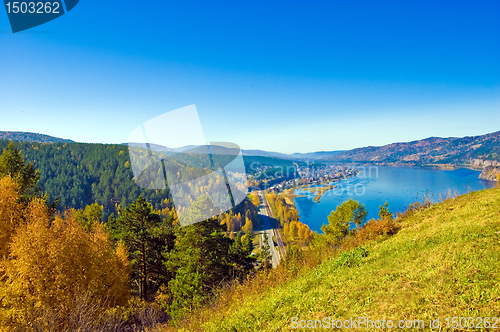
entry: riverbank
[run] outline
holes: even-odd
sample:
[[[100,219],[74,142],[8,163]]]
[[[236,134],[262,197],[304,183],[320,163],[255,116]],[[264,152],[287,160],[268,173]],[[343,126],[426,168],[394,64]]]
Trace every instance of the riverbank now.
[[[311,193],[316,195],[314,199],[314,200],[318,204],[323,194],[332,189],[336,188],[336,186],[328,184],[326,185],[321,185],[317,187],[305,187],[300,189],[305,190],[311,192]]]
[[[491,181],[500,181],[500,161],[492,160],[473,159],[468,163],[464,163],[456,164],[452,163],[440,164],[436,163],[428,164],[421,164],[413,162],[352,162],[348,163],[344,162],[340,162],[339,164],[345,164],[354,167],[358,166],[365,167],[373,166],[378,167],[392,167],[396,168],[400,167],[407,168],[419,168],[428,169],[447,170],[468,169],[478,171],[480,171],[479,179]]]
[[[497,186],[497,182],[480,180],[478,177],[480,172],[464,168],[453,170],[441,170],[417,167],[378,167],[378,172],[372,171],[371,176],[358,177],[333,183],[338,187],[322,197],[319,204],[313,201],[312,197],[296,197],[294,201],[302,222],[308,225],[312,230],[321,232],[321,226],[326,223],[329,215],[339,204],[350,199],[354,199],[364,205],[368,212],[367,219],[377,218],[381,205],[388,201],[391,212],[402,212],[411,204],[429,199],[435,202],[439,201],[456,191],[459,195],[467,192],[480,190]],[[304,193],[299,190],[296,194]]]
[[[284,331],[290,329],[290,317],[297,317],[297,307],[307,314],[298,319],[322,319],[328,315],[337,319],[363,316],[375,321],[383,317],[388,320],[404,317],[410,322],[425,319],[426,322],[440,316],[468,317],[472,311],[479,317],[486,317],[500,310],[498,299],[498,274],[494,273],[499,267],[498,237],[496,233],[500,219],[496,209],[500,202],[498,189],[469,194],[438,204],[429,209],[419,210],[398,221],[399,232],[395,235],[363,243],[363,249],[343,253],[338,257],[333,256],[320,265],[311,267],[302,263],[293,266],[304,270],[293,270],[297,277],[284,278],[285,270],[277,271],[274,277],[267,275],[250,283],[241,285],[238,296],[234,296],[235,291],[232,287],[227,295],[220,296],[215,304],[203,309],[206,321],[194,320],[193,328],[188,330],[220,331],[220,325],[227,330],[244,330],[250,326],[252,331]],[[406,286],[404,294],[395,290]],[[423,295],[433,301],[422,301]]]
[[[333,181],[325,181],[325,183],[313,184],[307,184],[284,190],[282,193],[284,198],[289,205],[295,205],[294,200],[297,197],[303,197],[303,195],[296,195],[295,190],[299,189],[311,192],[311,193],[316,195],[314,199],[315,202],[318,203],[323,195],[330,190],[336,188],[336,186],[329,184]]]

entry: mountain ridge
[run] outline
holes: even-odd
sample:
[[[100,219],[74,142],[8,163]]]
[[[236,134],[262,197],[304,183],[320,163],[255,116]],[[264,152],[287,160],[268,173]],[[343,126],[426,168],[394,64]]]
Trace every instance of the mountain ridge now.
[[[463,166],[478,169],[492,168],[500,170],[500,131],[483,135],[460,137],[432,137],[406,142],[398,142],[380,146],[371,146],[356,148],[351,150],[323,151],[287,154],[261,150],[248,150],[242,149],[243,156],[256,156],[269,157],[290,160],[315,160],[327,162],[369,164],[397,166],[429,166],[452,167]],[[0,139],[29,142],[48,143],[74,143],[74,141],[37,133],[0,131]],[[180,152],[190,147],[174,149],[155,144],[149,144],[153,150],[163,151]],[[131,143],[137,146],[146,145],[141,143]],[[496,177],[496,171],[492,172],[492,176]]]
[[[67,139],[65,139],[48,135],[30,132],[8,131],[0,131],[0,139],[28,142],[39,143],[74,143],[74,141]]]
[[[439,164],[466,164],[470,163],[474,164],[474,160],[493,161],[500,161],[500,131],[479,136],[454,137],[443,138],[439,137],[433,137],[407,142],[398,142],[380,146],[371,146],[353,149],[324,159],[326,160],[341,162],[374,163],[395,163],[420,165]]]
[[[299,153],[287,154],[276,152],[272,152],[261,150],[242,150],[244,156],[264,156],[285,159],[293,160],[304,159],[309,159],[316,160],[325,158],[325,155],[329,156],[333,156],[340,153],[345,152],[345,150],[327,151],[322,151],[303,153]]]
[[[321,151],[313,152],[288,154],[277,152],[254,149],[241,149],[243,156],[255,156],[277,158],[289,160],[296,160],[305,159],[316,160],[335,155],[344,151],[345,150],[331,151]],[[77,143],[75,141],[32,132],[0,131],[0,139],[11,140],[25,142],[48,143]],[[183,152],[194,148],[194,146],[187,146],[179,148],[171,148],[158,144],[150,143],[149,145],[152,150],[167,152]],[[122,145],[129,145],[137,147],[147,147],[146,143],[131,142],[133,143],[122,143]]]

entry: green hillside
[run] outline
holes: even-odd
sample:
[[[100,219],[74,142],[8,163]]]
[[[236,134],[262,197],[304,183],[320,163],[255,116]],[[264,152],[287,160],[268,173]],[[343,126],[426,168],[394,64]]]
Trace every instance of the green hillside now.
[[[442,330],[454,330],[447,327],[446,317],[500,317],[500,187],[464,195],[415,212],[411,215],[402,219],[399,232],[388,239],[368,242],[363,246],[367,254],[359,248],[331,259],[297,277],[260,292],[247,292],[243,298],[237,296],[227,297],[232,299],[212,306],[217,310],[207,309],[203,317],[210,317],[208,321],[199,317],[193,317],[204,331],[279,331],[292,330],[292,317],[304,320],[322,320],[326,317],[345,320],[351,317],[367,317],[373,320],[392,319],[395,325],[400,320],[424,320],[426,330],[430,320],[439,318]],[[500,321],[496,326],[500,329]]]

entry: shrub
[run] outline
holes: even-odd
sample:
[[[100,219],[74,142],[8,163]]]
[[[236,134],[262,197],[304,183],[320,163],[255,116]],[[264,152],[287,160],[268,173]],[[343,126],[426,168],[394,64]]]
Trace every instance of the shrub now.
[[[353,250],[348,252],[344,252],[342,253],[333,261],[332,266],[337,267],[353,267],[358,265],[361,263],[362,259],[368,255],[368,253],[365,249],[361,247],[358,247]]]

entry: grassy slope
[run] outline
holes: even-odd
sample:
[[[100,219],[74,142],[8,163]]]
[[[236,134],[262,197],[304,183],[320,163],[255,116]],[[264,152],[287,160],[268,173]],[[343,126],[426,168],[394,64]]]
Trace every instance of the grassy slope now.
[[[230,304],[229,315],[224,316],[220,313],[214,313],[214,318],[203,326],[203,331],[271,331],[290,330],[291,318],[297,316],[302,319],[320,319],[327,316],[344,317],[368,316],[374,319],[424,319],[441,317],[441,323],[446,316],[485,317],[500,316],[500,188],[465,195],[417,212],[403,221],[403,227],[398,234],[383,242],[373,242],[365,246],[369,253],[357,267],[334,267],[331,260],[292,281],[237,304]]]

